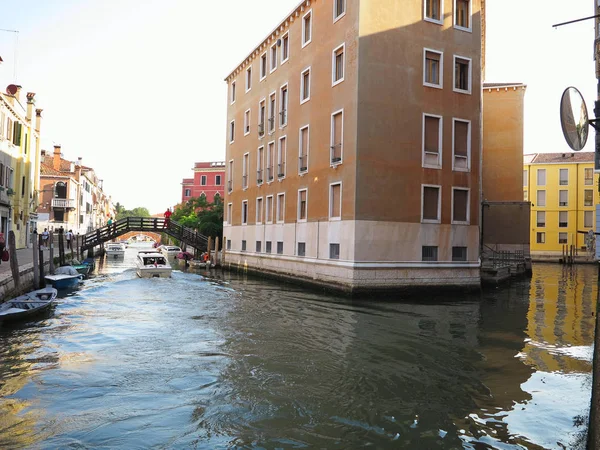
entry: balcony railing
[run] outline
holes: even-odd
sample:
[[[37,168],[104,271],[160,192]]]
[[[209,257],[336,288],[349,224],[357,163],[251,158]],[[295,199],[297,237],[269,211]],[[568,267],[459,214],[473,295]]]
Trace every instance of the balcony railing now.
[[[299,172],[306,172],[307,170],[307,155],[303,155],[299,156]]]
[[[243,175],[242,180],[242,185],[243,189],[247,189],[248,187],[248,177],[247,175]]]
[[[274,177],[273,171],[273,167],[269,166],[268,168],[267,166],[267,181],[272,181]]]
[[[278,178],[282,178],[285,177],[285,163],[279,163],[278,166]]]
[[[232,182],[230,179],[227,183],[228,188],[228,192],[231,193],[232,191]]]
[[[264,170],[260,169],[258,170],[257,171],[257,184],[262,184],[263,182],[263,171]]]
[[[339,143],[330,147],[331,163],[333,164],[337,164],[341,162],[341,153],[342,145],[343,144]]]
[[[76,203],[74,199],[69,199],[53,198],[52,201],[52,205],[51,203],[52,208],[56,208],[75,209],[76,207]]]

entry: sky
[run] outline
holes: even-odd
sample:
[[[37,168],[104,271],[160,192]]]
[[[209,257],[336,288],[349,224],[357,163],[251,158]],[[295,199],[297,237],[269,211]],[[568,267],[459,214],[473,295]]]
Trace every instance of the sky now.
[[[146,207],[154,215],[181,201],[181,180],[193,177],[194,162],[225,160],[227,87],[224,79],[300,1],[296,0],[0,0],[0,28],[19,32],[0,31],[0,89],[11,83],[21,84],[25,92],[36,92],[36,107],[44,109],[42,125],[42,147],[50,151],[58,143],[66,159],[74,161],[81,157],[84,165],[92,167],[103,181],[105,191],[126,208]],[[486,82],[525,82],[525,153],[569,151],[561,132],[558,113],[561,93],[568,86],[578,87],[586,99],[591,117],[596,93],[593,54],[594,25],[592,20],[553,29],[552,24],[593,15],[593,0],[487,0],[487,61]],[[584,150],[593,151],[593,135]]]

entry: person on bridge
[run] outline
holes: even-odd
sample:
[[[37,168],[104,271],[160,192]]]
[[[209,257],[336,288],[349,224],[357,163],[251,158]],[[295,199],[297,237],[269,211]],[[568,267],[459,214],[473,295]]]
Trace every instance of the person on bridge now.
[[[170,218],[172,214],[172,213],[169,207],[167,209],[164,214],[165,221],[164,224],[163,228],[168,228],[170,222]]]

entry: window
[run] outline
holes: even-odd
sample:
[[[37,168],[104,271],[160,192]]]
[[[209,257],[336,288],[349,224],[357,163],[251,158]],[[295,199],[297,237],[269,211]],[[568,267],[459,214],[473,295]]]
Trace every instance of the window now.
[[[329,220],[337,220],[341,219],[341,197],[342,193],[341,188],[341,183],[330,184],[329,209]]]
[[[568,169],[559,169],[559,184],[562,185],[568,185]]]
[[[300,129],[299,138],[300,142],[299,143],[299,173],[303,173],[307,172],[307,168],[309,147],[309,127],[308,125]]]
[[[544,190],[538,190],[537,193],[537,206],[540,207],[545,207],[546,205],[546,191]]]
[[[427,223],[440,223],[440,213],[441,209],[440,200],[440,194],[441,188],[438,186],[422,185],[422,222]]]
[[[265,247],[265,252],[267,253],[271,253],[272,249],[272,243],[271,241],[267,241]]]
[[[537,172],[537,186],[545,186],[546,184],[546,169],[538,169]]]
[[[338,20],[345,15],[346,11],[346,0],[334,0],[334,10],[333,14],[334,18],[334,22]]]
[[[584,171],[585,185],[593,185],[593,169],[591,168],[585,168]]]
[[[427,262],[431,262],[438,261],[438,247],[436,246],[422,246],[422,261]]]
[[[528,172],[529,171],[525,170],[523,172],[523,186],[526,187],[528,186]]]
[[[333,51],[332,68],[332,85],[334,86],[344,81],[345,49],[345,43],[340,46]]]
[[[560,190],[559,193],[559,206],[568,206],[568,191],[566,190]]]
[[[282,241],[278,241],[277,244],[277,254],[283,254],[283,247],[284,243]]]
[[[434,50],[424,49],[424,85],[429,87],[442,88],[443,86],[443,53]]]
[[[262,81],[266,78],[267,72],[267,54],[265,51],[265,53],[261,55],[260,62],[260,81]]]
[[[456,262],[463,261],[467,261],[467,247],[452,247],[452,261],[458,261]]]
[[[330,243],[330,259],[339,259],[340,257],[340,244],[338,243]]]
[[[546,215],[545,211],[537,211],[536,215],[537,221],[537,227],[545,227],[546,225]]]
[[[248,202],[249,201],[246,200],[242,201],[242,209],[241,214],[242,224],[245,225],[247,224],[248,218]]]
[[[288,88],[287,84],[282,86],[280,90],[280,127],[283,127],[287,125],[287,118],[288,96]]]
[[[228,180],[228,192],[232,192],[233,188],[233,179],[234,161],[232,160],[229,161]]]
[[[454,91],[460,93],[471,94],[471,59],[463,57],[458,56],[454,56]]]
[[[289,32],[287,32],[281,37],[282,42],[281,49],[281,64],[282,64],[288,61],[289,57]]]
[[[568,233],[562,232],[560,232],[559,235],[559,244],[567,244],[568,242]]]
[[[227,214],[226,218],[227,222],[229,225],[233,224],[232,209],[232,203],[229,203],[227,206]]]
[[[202,186],[206,186],[207,182],[207,177],[206,175],[202,175],[201,178],[201,184]]]
[[[469,32],[471,28],[470,5],[470,0],[455,0],[455,27],[460,29],[469,30]]]
[[[559,227],[562,228],[568,227],[568,212],[566,211],[560,211],[559,214]]]
[[[227,250],[231,250],[231,240],[227,240]]]
[[[270,66],[270,73],[271,73],[277,69],[277,45],[276,43],[271,46],[270,51],[270,59],[271,57]]]
[[[269,134],[272,134],[275,130],[275,125],[276,103],[276,93],[274,92],[270,94],[269,101],[268,124],[268,130]]]
[[[246,244],[247,244],[246,240],[242,240],[241,245],[241,251],[246,251],[247,247],[246,249]]]
[[[235,136],[235,120],[234,120],[230,122],[230,144],[234,142]]]
[[[262,224],[263,220],[263,199],[264,198],[260,197],[256,199],[256,221],[255,219],[256,224]]]
[[[277,209],[276,213],[277,217],[277,221],[278,223],[282,223],[284,222],[285,194],[283,193],[279,193],[281,194],[277,194]]]
[[[469,210],[469,190],[467,189],[453,188],[453,215],[452,222],[457,223],[468,224],[470,219]]]
[[[469,121],[457,119],[453,119],[453,170],[460,171],[466,171],[470,170],[471,131],[471,122]]]
[[[312,9],[308,13],[303,16],[302,23],[302,47],[304,47],[310,43],[312,38]]]
[[[536,243],[540,244],[544,244],[545,242],[545,232],[537,232],[536,235]]]
[[[271,195],[266,197],[266,208],[265,212],[266,218],[266,223],[272,223],[273,221],[273,196]]]
[[[258,128],[258,132],[259,138],[263,137],[265,133],[265,120],[266,108],[265,101],[264,99],[259,102],[259,107]]]
[[[267,173],[267,182],[269,182],[273,181],[274,177],[274,142],[271,142],[268,144],[266,157],[267,157],[266,167]]]
[[[297,247],[297,252],[298,256],[305,256],[306,250],[306,243],[304,242],[298,242]]]
[[[220,186],[221,184],[221,175],[216,175],[215,178],[215,184],[216,186]]]
[[[437,168],[441,168],[442,132],[442,116],[437,116],[425,114],[423,116],[423,136],[422,140],[423,144],[423,167]]]
[[[593,206],[593,190],[589,189],[585,189],[587,190],[584,190],[584,206]]]
[[[256,253],[260,253],[262,250],[262,242],[260,241],[256,241]]]
[[[231,100],[231,104],[235,103],[236,99],[236,83],[234,80],[231,84],[231,95],[230,93]]]
[[[341,164],[342,160],[343,152],[343,110],[341,110],[332,114],[331,125],[331,133],[330,160],[332,165]]]
[[[184,196],[187,197],[191,196],[191,190],[189,189],[185,189],[185,193]]]
[[[252,87],[252,69],[250,66],[246,71],[246,92],[248,92]]]
[[[584,211],[584,227],[587,228],[593,228],[593,211]]]
[[[264,147],[262,146],[258,148],[257,161],[257,185],[261,185],[263,182],[263,165]]]
[[[441,24],[443,20],[441,15],[442,7],[442,0],[424,0],[424,14],[425,20]]]
[[[305,222],[307,219],[307,189],[303,189],[298,191],[298,209],[297,218],[299,222]]]
[[[301,74],[300,100],[301,105],[310,99],[310,68],[306,68]]]
[[[244,118],[244,136],[248,135],[250,132],[250,111],[249,109],[245,111]]]
[[[243,156],[242,167],[242,188],[247,190],[248,186],[248,182],[249,160],[249,153],[245,153]]]
[[[287,139],[285,135],[279,139],[278,145],[277,158],[277,169],[278,179],[281,179],[285,177],[286,171],[285,169],[286,161]]]

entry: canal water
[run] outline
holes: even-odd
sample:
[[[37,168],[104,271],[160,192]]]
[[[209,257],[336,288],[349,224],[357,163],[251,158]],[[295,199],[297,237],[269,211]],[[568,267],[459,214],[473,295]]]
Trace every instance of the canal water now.
[[[475,295],[426,297],[409,300],[394,296],[359,302],[235,274],[175,271],[170,279],[138,279],[134,269],[135,248],[129,248],[124,259],[100,260],[95,274],[74,291],[63,292],[53,312],[34,323],[0,328],[0,449],[160,449],[291,448],[524,449],[584,449],[591,387],[591,366],[597,281],[596,266],[535,265],[533,278]]]

